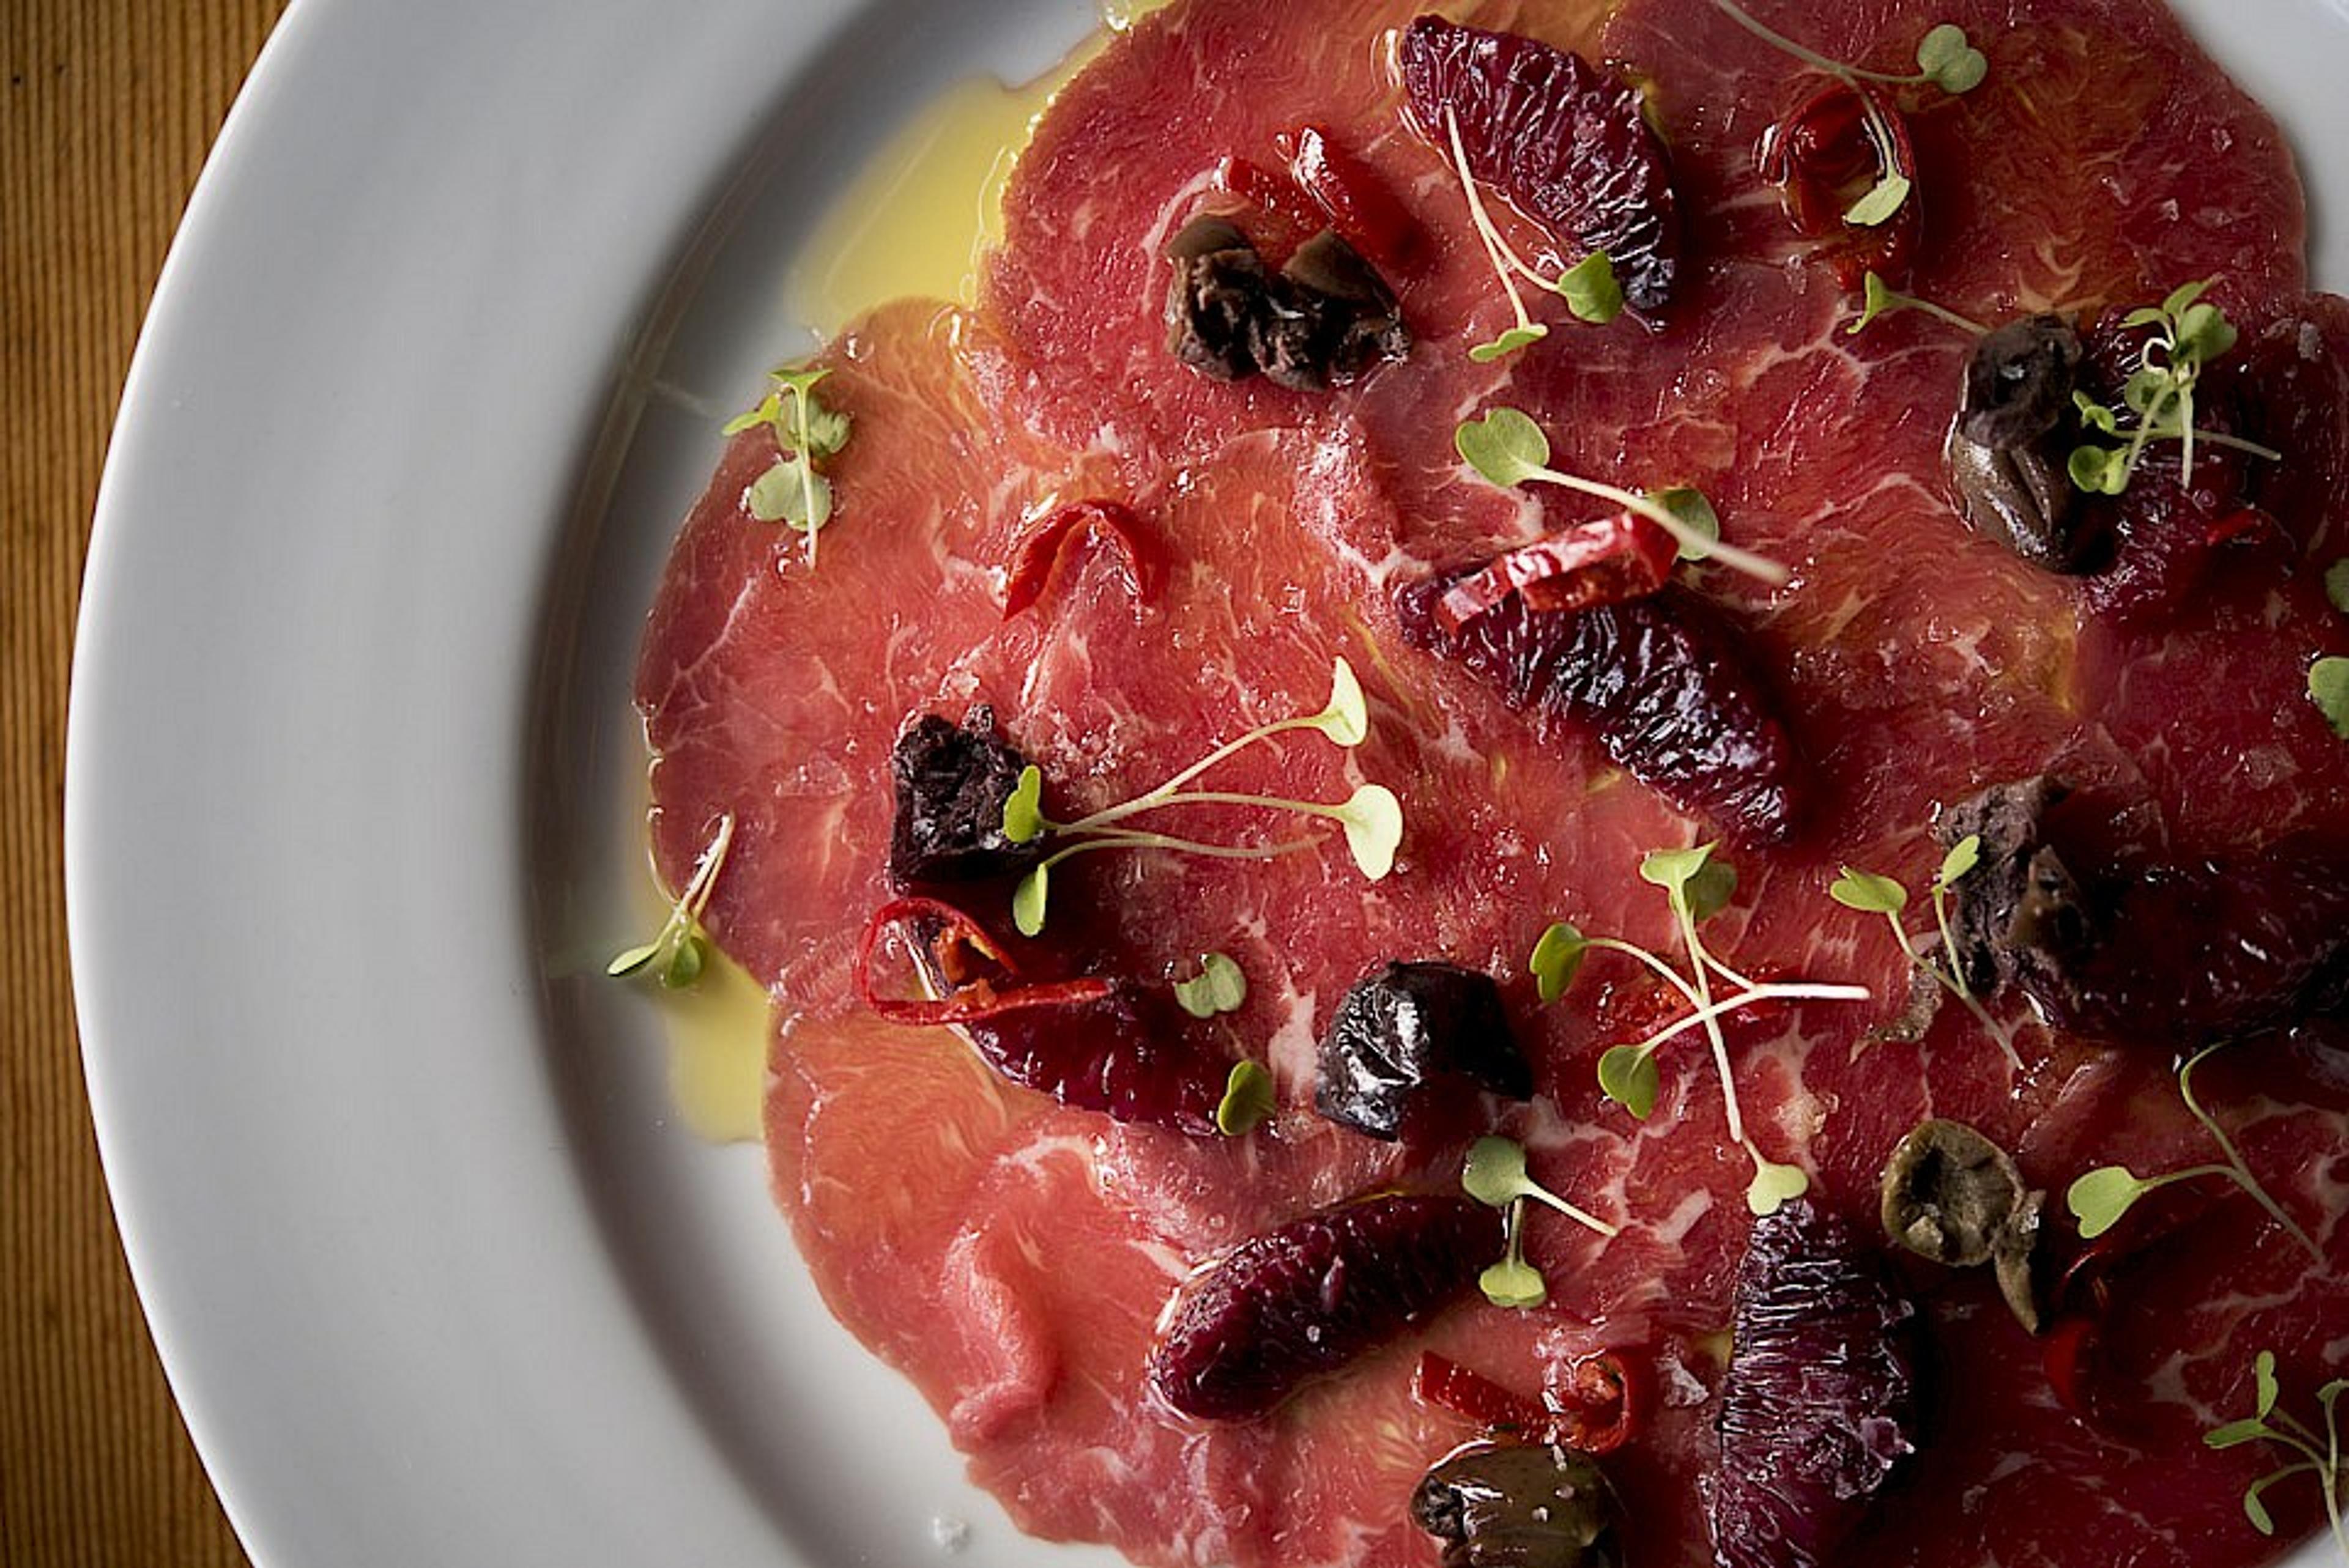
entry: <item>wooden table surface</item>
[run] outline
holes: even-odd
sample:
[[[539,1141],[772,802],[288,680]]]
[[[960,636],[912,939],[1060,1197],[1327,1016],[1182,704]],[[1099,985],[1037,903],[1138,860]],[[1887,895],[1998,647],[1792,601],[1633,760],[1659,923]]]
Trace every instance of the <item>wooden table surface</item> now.
[[[129,1283],[101,1178],[79,1060],[62,913],[61,810],[64,727],[71,641],[98,472],[138,326],[201,161],[283,0],[8,0],[0,6],[0,51],[8,78],[0,110],[0,308],[5,308],[5,392],[0,397],[0,890],[9,931],[0,944],[0,1146],[7,1160],[0,1185],[0,1563],[14,1567],[236,1568],[246,1562],[203,1475],[172,1403]]]

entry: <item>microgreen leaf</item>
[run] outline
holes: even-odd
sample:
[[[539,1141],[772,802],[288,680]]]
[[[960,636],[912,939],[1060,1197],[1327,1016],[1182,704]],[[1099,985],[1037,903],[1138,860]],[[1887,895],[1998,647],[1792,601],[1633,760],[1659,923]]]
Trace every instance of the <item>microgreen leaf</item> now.
[[[2260,1494],[2266,1486],[2292,1473],[2296,1466],[2278,1470],[2254,1483],[2244,1494],[2243,1504],[2247,1518],[2255,1529],[2265,1537],[2275,1534],[2275,1524]]]
[[[2344,557],[2327,569],[2323,579],[2329,599],[2334,608],[2344,614],[2349,614],[2349,557]]]
[[[2271,1429],[2264,1421],[2256,1418],[2249,1418],[2230,1422],[2206,1432],[2202,1438],[2206,1446],[2213,1449],[2223,1449],[2259,1440],[2271,1435]]]
[[[776,424],[781,417],[781,400],[779,392],[770,391],[760,404],[728,421],[721,428],[721,433],[730,437],[758,426]]]
[[[1845,222],[1860,227],[1876,227],[1890,220],[1906,201],[1911,190],[1911,183],[1906,176],[1888,170],[1872,188],[1844,211]]]
[[[2111,409],[2097,402],[2086,392],[2075,390],[2073,395],[2074,403],[2084,425],[2088,428],[2107,434],[2117,434],[2119,428],[2117,418]]]
[[[1273,1081],[1268,1069],[1254,1060],[1243,1059],[1234,1064],[1228,1076],[1226,1092],[1215,1114],[1217,1130],[1229,1137],[1242,1137],[1269,1117],[1277,1107]]]
[[[1671,893],[1679,893],[1709,861],[1714,845],[1708,843],[1684,848],[1652,851],[1644,857],[1639,868],[1639,874],[1642,880]]]
[[[770,466],[750,488],[746,499],[750,511],[760,521],[783,521],[810,533],[821,528],[829,521],[833,508],[830,482],[802,460],[787,457]]]
[[[1454,445],[1461,457],[1488,482],[1503,489],[1513,488],[1547,472],[1551,449],[1546,435],[1530,417],[1515,407],[1496,407],[1479,418],[1464,421],[1455,431]]]
[[[1006,837],[1014,843],[1030,843],[1044,832],[1046,825],[1040,808],[1041,774],[1040,767],[1030,764],[1023,768],[1005,805],[1002,827]]]
[[[1726,907],[1734,894],[1738,876],[1733,866],[1725,861],[1709,860],[1688,881],[1684,887],[1684,896],[1691,918],[1700,923],[1708,920]]]
[[[696,933],[687,933],[678,943],[661,974],[661,984],[668,989],[687,989],[696,983],[706,966],[708,953],[707,940]]]
[[[1595,250],[1560,275],[1554,285],[1574,316],[1587,323],[1603,325],[1614,320],[1624,308],[1624,296],[1608,253]]]
[[[1978,834],[1967,834],[1950,848],[1937,874],[1934,884],[1937,890],[1946,892],[1976,867],[1980,862],[1981,841]]]
[[[1521,1259],[1505,1258],[1481,1272],[1478,1282],[1480,1290],[1493,1305],[1505,1308],[1518,1309],[1538,1307],[1547,1300],[1546,1282],[1537,1269]]]
[[[2066,1192],[2066,1206],[2080,1224],[2082,1237],[2091,1240],[2109,1230],[2153,1184],[2121,1166],[2107,1166],[2089,1171],[2074,1181]]]
[[[2255,1415],[2263,1418],[2274,1409],[2280,1392],[2275,1372],[2276,1357],[2271,1350],[2261,1350],[2254,1358]]]
[[[1205,1018],[1238,1010],[1245,1001],[1247,989],[1246,976],[1238,964],[1219,951],[1202,955],[1200,974],[1190,979],[1174,983],[1173,988],[1177,1003],[1193,1017]]]
[[[667,945],[665,932],[663,937],[626,950],[614,957],[607,965],[606,975],[613,977],[624,977],[644,969]]]
[[[1923,77],[1951,95],[1961,95],[1979,86],[1987,75],[1988,63],[1982,52],[1971,46],[1962,27],[1944,23],[1930,29],[1920,43],[1915,58]]]
[[[2067,474],[2075,487],[2089,494],[2119,495],[2126,490],[2130,476],[2126,449],[2085,446],[2075,448],[2067,459]]]
[[[1785,1202],[1802,1196],[1809,1190],[1809,1180],[1806,1171],[1798,1166],[1770,1161],[1753,1152],[1755,1172],[1746,1193],[1749,1211],[1758,1217],[1775,1213]]]
[[[1326,707],[1309,722],[1335,743],[1348,748],[1361,744],[1368,735],[1368,708],[1360,684],[1348,662],[1342,656],[1334,661],[1331,695]]]
[[[1537,941],[1528,959],[1528,970],[1537,978],[1539,999],[1545,1004],[1556,1002],[1571,986],[1589,947],[1581,932],[1569,923],[1557,922],[1547,928]]]
[[[2307,693],[2339,737],[2349,740],[2349,658],[2336,655],[2318,659],[2311,665],[2307,677]]]
[[[1694,561],[1706,558],[1711,552],[1704,544],[1720,539],[1721,528],[1716,511],[1702,491],[1690,487],[1675,487],[1649,493],[1649,499],[1684,523],[1689,534],[1678,539],[1677,560]]]
[[[1660,1091],[1660,1071],[1651,1054],[1634,1045],[1618,1045],[1602,1054],[1597,1066],[1598,1081],[1602,1094],[1629,1111],[1637,1119],[1645,1120],[1652,1114]]]
[[[1462,1177],[1462,1188],[1475,1201],[1495,1208],[1504,1208],[1525,1193],[1529,1181],[1526,1152],[1520,1142],[1496,1135],[1477,1138],[1465,1157]]]
[[[1022,877],[1013,892],[1012,907],[1015,926],[1024,936],[1037,936],[1044,927],[1049,890],[1049,866],[1040,862]]]
[[[1535,323],[1510,328],[1490,342],[1472,346],[1468,351],[1470,361],[1479,364],[1487,364],[1530,346],[1547,335],[1547,325]]]
[[[1829,895],[1836,903],[1857,912],[1897,915],[1905,906],[1909,896],[1905,886],[1892,878],[1846,865],[1837,880],[1829,889]]]
[[[1350,850],[1360,870],[1370,881],[1380,881],[1390,873],[1403,832],[1403,818],[1399,800],[1388,788],[1375,783],[1361,785],[1333,813],[1342,824]]]

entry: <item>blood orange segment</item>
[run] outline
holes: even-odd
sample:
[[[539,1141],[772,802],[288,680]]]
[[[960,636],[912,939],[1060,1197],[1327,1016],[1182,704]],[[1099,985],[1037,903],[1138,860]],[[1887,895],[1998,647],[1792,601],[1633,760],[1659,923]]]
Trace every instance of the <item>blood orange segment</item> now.
[[[1630,308],[1652,314],[1668,303],[1680,263],[1679,221],[1667,154],[1645,118],[1640,90],[1569,53],[1517,35],[1485,31],[1423,15],[1403,31],[1399,52],[1410,114],[1423,133],[1440,147],[1448,147],[1454,124],[1472,175],[1496,187],[1557,241],[1564,263],[1598,251],[1608,254]]]

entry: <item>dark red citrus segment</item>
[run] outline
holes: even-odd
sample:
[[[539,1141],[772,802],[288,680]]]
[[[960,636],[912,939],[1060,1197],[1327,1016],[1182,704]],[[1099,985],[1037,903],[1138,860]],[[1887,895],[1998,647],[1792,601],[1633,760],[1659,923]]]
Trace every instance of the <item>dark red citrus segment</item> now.
[[[1646,121],[1640,90],[1574,55],[1526,36],[1465,26],[1433,15],[1422,15],[1403,30],[1399,55],[1410,112],[1419,129],[1449,155],[1454,122],[1471,173],[1502,191],[1524,214],[1549,231],[1567,263],[1592,252],[1607,253],[1630,307],[1648,314],[1661,309],[1670,298],[1679,264],[1681,235],[1669,160],[1663,144]]]

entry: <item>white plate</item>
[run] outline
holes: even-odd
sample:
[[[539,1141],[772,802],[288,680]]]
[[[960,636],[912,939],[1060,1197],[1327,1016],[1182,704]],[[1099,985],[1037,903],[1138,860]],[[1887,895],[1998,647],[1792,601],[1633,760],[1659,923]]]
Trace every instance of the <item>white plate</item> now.
[[[626,676],[667,540],[716,451],[709,424],[654,388],[731,404],[794,338],[776,286],[811,218],[893,126],[961,76],[1030,77],[1089,26],[1084,0],[299,0],[268,46],[198,188],[139,350],[102,490],[75,672],[66,804],[71,925],[90,1089],[126,1246],[175,1391],[233,1522],[261,1566],[918,1563],[962,1522],[972,1568],[1045,1558],[963,1480],[939,1422],[823,1314],[769,1203],[756,1150],[709,1148],[672,1123],[651,1015],[595,971],[639,909],[626,816],[642,767]],[[2348,144],[2349,0],[2192,0],[2199,30],[2308,149]],[[2349,161],[2313,171],[2324,212],[2349,211]],[[2349,235],[2324,230],[2318,275],[2349,283]]]

